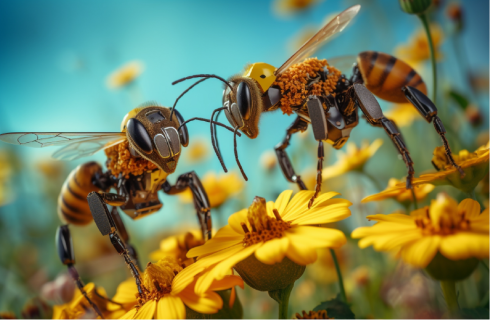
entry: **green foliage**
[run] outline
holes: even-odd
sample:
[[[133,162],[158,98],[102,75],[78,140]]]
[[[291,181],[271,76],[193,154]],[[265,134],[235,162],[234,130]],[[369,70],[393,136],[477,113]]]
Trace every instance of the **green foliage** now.
[[[425,12],[430,6],[431,4],[431,0],[399,0],[400,5],[402,10],[407,13],[412,14],[421,14]]]
[[[328,318],[343,319],[355,319],[355,315],[351,310],[349,305],[345,303],[341,300],[340,293],[336,298],[323,302],[312,310],[315,311],[326,310]]]
[[[471,319],[489,319],[489,309],[487,308],[481,307],[478,307],[474,308],[463,308],[460,313],[460,314],[462,318]]]
[[[464,110],[468,107],[469,103],[468,99],[466,97],[454,90],[450,90],[449,93],[450,98],[454,100],[460,108]]]

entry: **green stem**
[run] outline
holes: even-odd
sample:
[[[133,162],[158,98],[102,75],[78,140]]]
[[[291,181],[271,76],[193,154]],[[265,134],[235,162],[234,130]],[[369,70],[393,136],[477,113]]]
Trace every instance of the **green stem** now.
[[[361,172],[367,177],[378,190],[378,191],[382,191],[383,189],[379,183],[373,176],[366,172],[367,171],[362,170]]]
[[[432,100],[436,105],[437,87],[437,74],[436,65],[435,52],[431,34],[427,17],[424,12],[418,16],[421,20],[427,35],[430,51],[431,61],[432,65],[433,83],[433,89]]]
[[[270,297],[277,301],[279,305],[278,312],[278,319],[287,319],[288,317],[288,312],[289,300],[290,294],[294,286],[294,282],[293,282],[285,288],[268,292]]]
[[[489,266],[482,260],[480,260],[480,261],[487,271],[487,272],[490,271]]]
[[[456,288],[455,281],[447,280],[443,280],[442,282],[441,280],[441,285],[446,302],[449,310],[451,314],[457,313],[459,309],[456,291]]]
[[[415,210],[419,209],[418,208],[416,196],[414,191],[413,186],[411,190],[412,195],[412,199],[414,207]]]
[[[337,258],[334,250],[332,249],[330,249],[330,254],[331,252],[332,257],[336,270],[337,273],[340,290],[341,295],[343,302],[346,302],[347,304],[347,300],[345,290],[344,288],[342,275]]]
[[[468,194],[473,200],[478,202],[477,198],[476,197],[475,191],[474,189]]]

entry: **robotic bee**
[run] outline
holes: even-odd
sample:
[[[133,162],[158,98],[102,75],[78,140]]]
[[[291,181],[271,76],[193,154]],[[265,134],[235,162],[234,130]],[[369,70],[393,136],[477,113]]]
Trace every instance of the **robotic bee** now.
[[[426,95],[427,89],[421,77],[406,63],[388,54],[371,51],[361,52],[357,57],[357,62],[353,67],[353,74],[349,78],[324,60],[309,57],[330,38],[343,30],[357,14],[361,5],[354,5],[336,16],[322,28],[281,66],[277,68],[265,63],[256,63],[249,65],[241,75],[231,77],[226,83],[222,100],[223,106],[214,112],[223,110],[231,126],[253,139],[259,135],[258,123],[262,113],[280,109],[286,114],[297,113],[297,118],[287,130],[285,139],[275,147],[276,153],[283,173],[290,182],[297,183],[300,189],[306,189],[302,180],[295,172],[285,151],[293,134],[299,131],[304,132],[311,123],[315,138],[318,142],[318,157],[316,190],[309,203],[310,208],[321,189],[324,151],[323,141],[330,143],[336,149],[340,149],[348,139],[352,130],[359,123],[358,108],[362,111],[369,124],[384,128],[402,157],[408,170],[406,187],[411,189],[414,172],[412,159],[401,135],[395,123],[385,117],[374,95],[391,102],[411,102],[428,122],[433,123],[444,144],[448,159],[463,174],[465,173],[455,163],[445,136],[445,129],[437,114],[437,108]],[[217,77],[213,75],[194,75],[177,80],[173,84],[193,78]]]
[[[58,215],[66,224],[58,228],[56,239],[59,256],[82,293],[100,317],[100,310],[89,298],[83,289],[84,285],[74,266],[75,260],[71,237],[68,224],[83,225],[90,223],[93,219],[102,235],[109,235],[110,240],[117,252],[122,255],[136,282],[140,295],[145,292],[139,272],[136,252],[129,242],[129,237],[117,209],[117,206],[132,219],[138,219],[158,211],[162,206],[156,193],[160,190],[168,194],[177,194],[189,188],[193,194],[194,202],[202,232],[203,240],[210,239],[212,228],[209,199],[196,173],[192,171],[179,176],[173,186],[166,178],[175,171],[181,152],[181,147],[187,147],[189,143],[189,134],[185,124],[190,121],[208,119],[193,118],[185,121],[178,111],[171,113],[170,109],[150,103],[133,110],[126,115],[121,124],[121,132],[99,133],[88,132],[68,133],[39,132],[9,133],[0,135],[0,140],[13,144],[39,148],[54,146],[64,146],[52,156],[62,160],[72,160],[91,155],[100,150],[106,150],[108,171],[103,171],[101,166],[95,162],[88,162],[79,166],[71,172],[63,185],[58,201]],[[217,124],[230,130],[234,130],[222,124]],[[113,206],[111,211],[107,205]]]

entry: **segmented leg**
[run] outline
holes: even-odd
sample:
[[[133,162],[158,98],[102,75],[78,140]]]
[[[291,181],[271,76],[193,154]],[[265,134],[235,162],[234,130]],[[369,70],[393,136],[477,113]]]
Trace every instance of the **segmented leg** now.
[[[288,181],[297,184],[300,190],[307,190],[307,189],[303,181],[301,180],[300,176],[295,173],[294,169],[285,149],[289,146],[292,134],[293,134],[299,131],[304,131],[307,129],[308,123],[303,120],[302,118],[298,117],[286,131],[286,136],[281,143],[275,146],[275,150],[278,161],[282,171]]]
[[[135,262],[139,269],[141,269],[141,266],[138,260],[138,257],[136,249],[129,243],[130,238],[122,219],[119,214],[116,207],[113,207],[111,212],[112,218],[116,226],[117,231],[120,236],[124,242],[125,244],[129,254],[133,261]]]
[[[322,180],[323,163],[324,155],[324,150],[323,141],[319,141],[318,150],[318,154],[317,173],[317,177],[316,182],[315,193],[310,200],[308,204],[308,208],[311,208],[315,199],[316,199],[321,190]]]

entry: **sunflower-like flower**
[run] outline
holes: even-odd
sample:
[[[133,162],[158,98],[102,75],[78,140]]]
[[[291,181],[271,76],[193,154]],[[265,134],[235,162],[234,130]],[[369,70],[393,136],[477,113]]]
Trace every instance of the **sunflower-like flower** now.
[[[412,104],[408,103],[400,103],[394,105],[391,109],[385,112],[384,113],[386,117],[394,121],[398,127],[403,127],[410,126],[414,121],[423,119],[418,111]]]
[[[193,260],[186,257],[187,254],[190,249],[200,245],[204,244],[204,240],[202,238],[202,232],[199,230],[194,230],[174,236],[168,237],[161,241],[160,244],[159,250],[153,251],[150,255],[151,260],[156,261],[160,260],[166,257],[171,257],[183,263],[188,266],[194,262]]]
[[[93,318],[97,318],[97,314],[82,293],[77,288],[71,301],[62,305],[55,305],[53,308],[53,319],[72,319]],[[107,298],[107,294],[103,288],[98,288],[92,283],[88,283],[83,288],[90,299],[97,307],[104,317],[105,318],[117,318],[125,314],[127,310],[126,310],[119,304],[110,302]]]
[[[463,170],[465,174],[462,179],[459,171],[448,162],[444,147],[437,147],[434,151],[434,155],[432,162],[436,168],[441,171],[422,175],[418,178],[413,179],[413,186],[431,183],[435,185],[451,185],[465,192],[470,193],[474,190],[478,183],[486,176],[489,171],[489,143],[479,148],[474,152],[469,152],[466,150],[462,150],[457,154],[452,155],[455,161]],[[403,183],[395,185],[402,188]]]
[[[235,172],[231,172],[227,174],[219,175],[213,172],[208,172],[202,179],[202,184],[208,196],[211,207],[219,207],[229,198],[243,189],[244,185],[242,178]],[[187,190],[179,194],[181,200],[186,203],[192,203],[193,199],[192,194],[190,190]]]
[[[395,50],[395,56],[401,59],[413,67],[416,67],[419,63],[424,61],[430,59],[430,46],[428,42],[427,36],[424,30],[420,29],[411,37],[407,44],[398,46]],[[436,56],[437,59],[441,58],[441,54],[438,49],[442,42],[444,37],[442,29],[439,25],[435,24],[431,24],[430,29],[431,34]]]
[[[234,267],[249,286],[261,291],[270,291],[283,289],[291,284],[303,274],[306,265],[313,263],[317,258],[317,249],[324,248],[337,248],[345,244],[346,238],[342,232],[335,229],[318,227],[319,224],[335,222],[346,218],[351,215],[348,207],[352,204],[344,199],[331,199],[339,193],[331,192],[320,195],[309,210],[308,203],[314,191],[300,191],[290,200],[293,191],[288,190],[281,193],[275,202],[266,203],[264,198],[256,197],[250,207],[231,215],[228,221],[228,225],[218,230],[214,238],[208,241],[202,246],[191,249],[187,257],[198,257],[198,261],[188,268],[198,268],[207,270],[205,275],[200,278],[196,286],[196,292],[205,292],[215,279],[220,280],[226,275],[228,269]]]
[[[299,13],[305,11],[323,0],[275,0],[273,4],[273,8],[276,14],[280,15],[287,16]]]
[[[364,203],[372,201],[376,201],[383,200],[389,198],[395,198],[397,201],[407,207],[412,201],[412,194],[411,190],[407,190],[404,182],[394,178],[391,178],[388,183],[388,187],[384,190],[378,193],[364,198],[361,202]],[[417,201],[423,200],[435,187],[434,185],[430,184],[416,185],[413,190]]]
[[[356,170],[358,171],[362,171],[365,164],[376,152],[383,143],[383,140],[377,139],[371,144],[365,141],[364,141],[359,149],[354,143],[348,143],[346,153],[339,151],[337,152],[338,158],[337,162],[335,164],[324,169],[323,170],[322,176],[324,180],[337,176],[341,175],[347,172]]]
[[[226,290],[238,285],[243,288],[243,282],[240,277],[231,275],[229,270],[220,281],[213,281],[207,291],[197,295],[194,288],[198,278],[194,278],[197,273],[189,274],[185,265],[170,257],[166,257],[155,263],[148,263],[142,277],[142,283],[145,291],[143,295],[139,294],[134,279],[130,279],[120,284],[114,297],[114,301],[122,304],[126,307],[133,307],[120,319],[185,319],[188,312],[196,312],[202,314],[215,314],[223,307],[223,301],[220,295],[213,291]]]
[[[107,86],[112,89],[116,89],[124,87],[132,82],[143,72],[144,68],[143,64],[139,61],[131,61],[122,66],[109,75],[107,79]]]
[[[466,199],[459,203],[442,192],[430,205],[414,211],[410,215],[398,214],[392,214],[386,215],[380,214],[368,216],[369,220],[379,221],[373,226],[356,228],[352,233],[352,238],[361,238],[358,244],[361,249],[372,245],[376,251],[397,251],[404,261],[417,267],[426,268],[433,277],[439,280],[459,280],[469,276],[478,263],[478,259],[489,258],[489,212],[487,208],[481,215],[479,203],[471,199]]]

